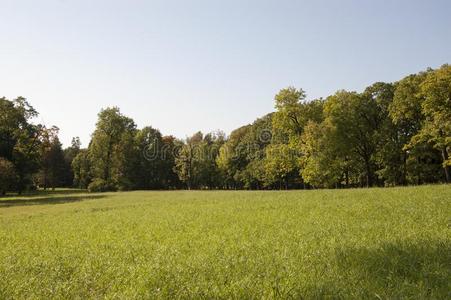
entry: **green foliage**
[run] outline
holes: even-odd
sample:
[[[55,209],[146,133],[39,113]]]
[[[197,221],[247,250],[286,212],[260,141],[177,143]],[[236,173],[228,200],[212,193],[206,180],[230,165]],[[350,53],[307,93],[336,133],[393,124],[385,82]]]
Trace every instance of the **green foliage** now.
[[[347,162],[349,160],[344,151],[337,146],[340,144],[334,143],[333,139],[335,128],[327,123],[316,123],[311,121],[305,126],[301,141],[302,139],[301,149],[302,155],[299,160],[301,167],[301,175],[305,182],[315,187],[334,187],[337,183],[342,181],[343,173],[347,176],[345,179],[347,186],[349,183],[349,170]]]
[[[362,175],[365,177],[365,184],[371,187],[374,183],[374,178],[375,166],[372,158],[376,151],[377,147],[376,133],[380,125],[380,121],[378,117],[379,110],[375,101],[370,97],[353,92],[339,91],[335,95],[328,98],[325,107],[326,121],[334,128],[332,137],[333,143],[337,143],[337,149],[340,149],[342,159],[347,155],[353,157],[361,170],[364,170]]]
[[[185,143],[180,142],[180,148],[177,156],[175,159],[175,165],[174,169],[177,173],[181,181],[185,183],[188,189],[195,188],[215,188],[222,187],[222,180],[220,172],[217,165],[216,158],[218,157],[220,149],[224,142],[225,138],[223,132],[211,133],[204,136],[201,132],[198,132],[191,137],[187,139]]]
[[[422,73],[410,75],[397,82],[393,100],[389,107],[389,113],[394,123],[398,125],[402,128],[402,132],[408,140],[420,130],[424,117],[421,110],[422,103],[424,99],[420,93],[420,86],[428,73],[420,72]]]
[[[4,98],[0,98],[0,156],[10,161],[14,166],[17,176],[17,182],[15,188],[20,192],[33,185],[32,176],[39,168],[39,146],[43,126],[31,124],[29,120],[39,115],[30,104],[23,97],[19,97],[11,101]]]
[[[87,188],[91,180],[91,163],[89,154],[87,149],[81,149],[78,153],[73,160],[71,164],[74,176],[74,185],[79,188],[83,189]]]
[[[87,150],[72,147],[79,153],[72,161],[72,166],[75,185],[84,188],[88,187],[91,181],[95,182],[96,187],[100,181],[105,183],[100,185],[102,191],[107,190],[156,189],[174,188],[180,185],[172,169],[175,163],[175,139],[171,137],[163,137],[159,131],[151,127],[145,127],[141,130],[137,130],[133,120],[121,114],[118,108],[109,108],[99,112],[99,119],[91,142]]]
[[[178,175],[180,180],[185,183],[187,188],[190,189],[195,182],[197,173],[195,175],[196,163],[197,163],[195,155],[199,153],[195,153],[195,149],[200,143],[203,137],[202,133],[198,132],[190,138],[188,138],[186,144],[180,142],[181,146],[177,156],[175,160],[175,165],[174,170]]]
[[[131,146],[129,144],[136,129],[136,125],[134,124],[133,120],[121,114],[117,107],[104,109],[99,113],[95,131],[93,133],[91,142],[89,146],[89,153],[91,157],[92,171],[94,178],[100,178],[107,182],[107,186],[113,186],[117,184],[119,179],[126,171],[127,166],[123,164],[131,157],[123,157],[130,154],[128,150]]]
[[[248,125],[232,131],[226,143],[220,148],[218,156],[216,160],[218,167],[222,174],[224,179],[224,186],[227,188],[239,188],[243,187],[242,178],[241,174],[246,167],[248,162],[246,158],[245,150],[246,146],[242,142],[252,126]]]
[[[299,140],[304,128],[309,121],[320,122],[323,120],[323,109],[324,101],[321,99],[310,101],[305,101],[306,93],[301,89],[298,90],[290,86],[289,88],[283,89],[275,96],[275,105],[276,111],[274,114],[272,125],[274,130],[274,134],[281,134],[286,137],[291,148],[295,148],[299,146]],[[284,140],[279,137],[279,142]]]
[[[449,298],[451,270],[451,237],[448,224],[451,206],[451,186],[445,185],[414,187],[303,191],[208,191],[134,192],[91,194],[66,193],[59,191],[32,196],[0,199],[0,298],[5,299],[217,299],[326,299],[445,299]]]
[[[0,157],[0,195],[4,195],[5,193],[13,188],[17,180],[14,165],[9,161],[5,159]]]
[[[274,189],[286,188],[389,186],[443,182],[451,182],[451,159],[449,154],[451,146],[451,66],[445,65],[436,70],[430,69],[406,77],[395,83],[376,82],[360,92],[342,90],[326,98],[307,101],[304,90],[291,87],[280,90],[275,97],[275,111],[233,131],[228,137],[222,132],[204,134],[200,132],[185,140],[178,140],[171,136],[164,136],[156,129],[148,126],[138,130],[132,119],[123,115],[116,106],[101,110],[88,149],[81,149],[80,141],[75,138],[70,146],[62,151],[56,127],[47,127],[29,122],[38,114],[22,96],[12,101],[0,97],[0,157],[12,163],[15,174],[13,184],[3,185],[20,192],[37,184],[45,188],[59,186],[75,186],[86,188],[93,180],[102,179],[108,189],[116,190],[193,188],[198,189]]]
[[[297,158],[296,153],[293,153],[288,145],[284,144],[271,144],[265,148],[264,173],[264,181],[267,186],[278,185],[280,189],[283,186],[286,190],[288,187],[288,176],[294,172],[296,172],[297,162]]]
[[[74,174],[72,168],[72,163],[74,159],[78,154],[80,152],[81,146],[81,142],[79,138],[80,137],[74,137],[71,142],[71,146],[63,150],[64,158],[64,167],[62,172],[63,172],[61,180],[63,186],[67,187],[71,187],[74,186]]]
[[[145,127],[144,129],[138,130],[134,138],[135,149],[133,169],[131,171],[133,175],[129,177],[134,182],[136,187],[141,189],[156,188],[163,189],[166,183],[168,174],[166,167],[170,170],[172,167],[172,163],[167,166],[166,162],[167,156],[172,154],[170,149],[166,149],[161,133],[157,130],[151,127]]]
[[[419,133],[420,137],[414,138],[413,143],[415,144],[416,140],[422,140],[423,135],[433,147],[441,152],[442,158],[442,165],[444,169],[447,182],[451,182],[451,173],[450,169],[451,163],[451,159],[448,152],[451,151],[451,66],[447,65],[443,65],[440,69],[428,73],[425,80],[421,85],[421,93],[425,99],[422,105],[422,111],[425,117],[425,124]]]
[[[99,178],[95,178],[88,186],[88,191],[91,192],[104,192],[112,190],[114,190],[114,186],[113,186],[103,179]]]
[[[41,159],[40,164],[41,166],[40,171],[37,177],[38,185],[45,189],[49,187],[54,188],[61,185],[64,174],[64,169],[66,166],[66,164],[62,147],[57,135],[59,130],[56,126],[48,129],[43,127],[42,132],[42,136],[40,146],[40,157]]]
[[[289,87],[279,91],[279,92],[275,97],[275,107],[277,111],[274,117],[274,127],[282,130],[288,132],[290,136],[295,135],[302,133],[303,127],[302,101],[305,100],[306,94],[302,89],[297,90],[297,89],[293,87]]]
[[[449,137],[451,133],[448,119],[451,119],[449,100],[451,82],[449,67],[445,64],[442,68],[408,76],[395,84],[377,82],[361,93],[340,91],[326,99],[323,112],[324,121],[307,124],[300,136],[300,146],[302,155],[299,160],[301,164],[301,175],[306,182],[316,186],[357,186],[418,184],[430,182],[450,181],[450,173],[447,164],[449,157]],[[440,154],[444,172],[439,172]]]
[[[264,161],[265,155],[265,148],[270,145],[273,138],[272,121],[273,114],[269,114],[256,120],[253,124],[241,127],[232,132],[228,139],[221,148],[218,156],[216,160],[219,168],[222,172],[226,188],[259,188],[263,187],[265,179]]]

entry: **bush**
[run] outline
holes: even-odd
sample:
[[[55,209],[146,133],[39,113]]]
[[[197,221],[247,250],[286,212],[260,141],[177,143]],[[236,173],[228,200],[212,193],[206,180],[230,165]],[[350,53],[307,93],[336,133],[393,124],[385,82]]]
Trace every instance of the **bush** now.
[[[111,185],[110,185],[104,180],[99,178],[95,178],[88,186],[88,191],[91,192],[104,192],[114,190]]]
[[[119,180],[116,186],[119,191],[126,191],[131,190],[133,189],[133,185],[132,181],[128,179],[125,177],[124,177],[120,179]]]

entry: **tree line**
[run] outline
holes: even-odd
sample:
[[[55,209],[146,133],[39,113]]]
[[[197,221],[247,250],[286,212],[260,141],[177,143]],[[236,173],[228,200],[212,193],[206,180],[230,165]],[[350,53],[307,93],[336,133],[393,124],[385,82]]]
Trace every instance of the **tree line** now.
[[[117,107],[101,109],[89,146],[82,148],[79,138],[73,138],[71,146],[63,149],[58,137],[58,128],[30,122],[39,113],[22,97],[12,100],[0,97],[0,192],[29,190],[34,188],[77,187],[97,191],[147,189],[273,189],[390,186],[431,183],[450,182],[451,178],[449,151],[451,147],[451,67],[446,64],[435,70],[431,69],[410,75],[394,83],[376,82],[360,93],[341,90],[328,97],[307,101],[304,90],[291,87],[280,90],[275,97],[275,111],[233,131],[228,137],[220,131],[205,134],[198,132],[184,140],[162,135],[160,131],[149,126],[139,129],[131,118],[122,114]]]

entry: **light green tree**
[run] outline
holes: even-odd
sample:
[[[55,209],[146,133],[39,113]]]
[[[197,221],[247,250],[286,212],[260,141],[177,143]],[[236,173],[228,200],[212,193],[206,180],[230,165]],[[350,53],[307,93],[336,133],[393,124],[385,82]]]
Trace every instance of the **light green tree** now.
[[[422,91],[422,84],[433,70],[429,68],[427,71],[407,76],[396,83],[393,101],[389,106],[389,115],[396,128],[397,133],[396,137],[398,143],[402,145],[402,150],[403,164],[402,168],[403,172],[403,183],[411,183],[420,184],[424,182],[435,182],[439,180],[438,171],[440,167],[440,151],[434,148],[432,142],[426,133],[426,117],[423,108],[423,104],[425,100],[425,95]],[[392,151],[389,155],[393,155]]]
[[[278,185],[280,189],[285,188],[283,189],[288,189],[288,180],[290,175],[296,172],[297,169],[298,157],[287,144],[283,144],[271,144],[265,148],[264,171],[264,177],[265,185],[270,186],[274,185]]]
[[[451,65],[443,65],[442,67],[434,71],[428,73],[425,79],[421,84],[421,95],[425,98],[421,106],[425,119],[423,127],[417,135],[413,139],[412,143],[415,144],[417,142],[425,139],[432,144],[434,148],[440,151],[443,162],[442,164],[447,182],[451,182],[451,170],[450,172],[451,161],[449,154],[451,147]]]

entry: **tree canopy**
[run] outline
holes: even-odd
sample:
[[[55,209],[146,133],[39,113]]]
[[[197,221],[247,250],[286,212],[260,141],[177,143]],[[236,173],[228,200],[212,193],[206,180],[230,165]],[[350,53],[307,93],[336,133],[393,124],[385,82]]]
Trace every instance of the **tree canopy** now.
[[[39,115],[23,96],[12,100],[0,97],[0,194],[10,191],[21,192],[26,189],[71,186],[97,191],[141,189],[254,189],[329,188],[383,186],[447,182],[451,182],[451,66],[446,64],[435,70],[431,69],[407,76],[394,83],[375,82],[361,92],[341,90],[325,98],[307,100],[307,93],[302,88],[288,87],[280,90],[274,97],[275,111],[231,132],[229,136],[220,131],[207,133],[197,132],[185,139],[178,139],[170,135],[163,135],[159,130],[149,125],[139,129],[132,118],[123,115],[118,107],[108,107],[101,110],[90,142],[84,149],[76,136],[70,146],[63,149],[58,136],[59,129],[31,122]]]

